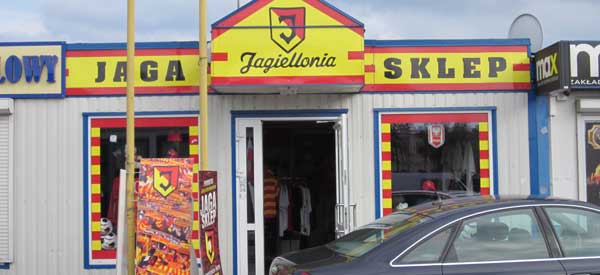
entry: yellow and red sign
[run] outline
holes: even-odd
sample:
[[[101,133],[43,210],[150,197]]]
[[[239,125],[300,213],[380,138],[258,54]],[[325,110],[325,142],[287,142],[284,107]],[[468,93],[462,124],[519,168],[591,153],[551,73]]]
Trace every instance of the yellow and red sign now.
[[[191,247],[192,243],[193,197],[192,185],[193,179],[193,168],[194,162],[192,158],[177,159],[167,158],[163,159],[141,159],[140,179],[137,189],[138,193],[137,202],[136,253],[136,274],[144,275],[157,274],[189,274],[192,262]]]
[[[358,92],[364,81],[364,29],[362,24],[319,0],[257,0],[213,25],[212,34],[212,86],[215,90],[227,92],[236,87],[246,87],[245,92],[259,92],[268,87],[250,88],[256,85],[294,86],[309,85],[331,85],[354,86],[354,92]]]
[[[370,46],[366,48],[365,86],[362,91],[367,92],[437,91],[484,90],[531,90],[530,60],[528,56],[528,50],[526,45],[502,45],[498,46],[401,46],[397,47],[383,46]]]
[[[64,43],[60,42],[43,43],[25,43],[21,44],[15,43],[0,45],[0,97],[34,98],[39,97],[64,97],[63,87],[64,57],[63,51]]]
[[[136,71],[135,88],[136,94],[198,94],[199,77],[198,48],[158,48],[156,49],[136,49],[135,66]],[[83,49],[83,50],[67,50],[66,94],[70,96],[99,95],[126,95],[126,50],[120,49],[98,50]]]

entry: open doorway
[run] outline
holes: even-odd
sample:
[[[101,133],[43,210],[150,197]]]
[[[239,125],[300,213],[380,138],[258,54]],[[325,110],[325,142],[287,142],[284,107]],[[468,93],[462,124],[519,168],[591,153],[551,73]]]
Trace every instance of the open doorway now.
[[[335,161],[335,134],[333,122],[302,121],[272,121],[263,123],[263,196],[265,267],[277,256],[287,252],[322,245],[335,239],[336,172]]]

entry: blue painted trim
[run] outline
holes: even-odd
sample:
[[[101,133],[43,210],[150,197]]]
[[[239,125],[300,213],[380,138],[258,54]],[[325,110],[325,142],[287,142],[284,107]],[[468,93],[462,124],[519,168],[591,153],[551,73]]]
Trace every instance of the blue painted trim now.
[[[548,196],[552,193],[551,188],[551,176],[550,165],[551,161],[550,150],[550,139],[548,131],[549,127],[549,98],[545,95],[538,95],[536,98],[536,117],[537,123],[536,127],[538,136],[537,143],[538,156],[537,158],[538,162],[537,166],[538,170],[538,195]],[[541,130],[546,129],[546,132]]]
[[[238,9],[231,12],[224,17],[218,20],[211,25],[212,29],[213,28],[233,27],[231,26],[217,26],[234,15],[245,9],[256,2],[258,2],[256,0],[252,0]],[[323,0],[320,0],[320,2],[335,11],[350,19],[355,22],[358,26],[363,27],[364,27],[364,24],[360,21],[351,16],[346,13],[335,7],[329,3]]]
[[[233,274],[238,274],[238,268],[237,263],[238,259],[237,234],[237,187],[236,181],[237,181],[236,173],[237,169],[236,156],[236,139],[235,141],[236,133],[236,129],[235,122],[236,118],[232,113],[231,118],[231,143],[232,153],[231,157],[232,161],[232,196],[232,209],[233,231]]]
[[[196,41],[186,41],[178,42],[172,41],[174,42],[139,42],[135,43],[135,49],[165,49],[188,48],[198,48],[200,44]],[[66,44],[67,50],[107,50],[122,49],[126,49],[126,43],[74,43],[72,44]]]
[[[232,117],[235,118],[255,118],[278,117],[318,117],[337,116],[348,113],[348,109],[303,109],[299,110],[262,110],[240,111],[231,111]]]
[[[84,269],[92,269],[91,260],[91,256],[89,252],[90,244],[89,235],[90,229],[89,220],[89,186],[88,175],[89,171],[88,158],[89,139],[88,132],[89,126],[88,122],[90,117],[84,113],[83,116],[83,154],[84,169],[83,170],[83,182],[84,198],[83,202],[84,206],[83,209],[84,225],[83,229],[84,241],[83,248],[84,246]]]
[[[529,39],[459,39],[445,39],[435,40],[432,39],[428,40],[365,40],[365,46],[495,46],[518,45],[530,45]]]
[[[471,90],[459,91],[437,90],[431,90],[429,91],[361,91],[357,94],[397,94],[395,95],[402,94],[439,94],[443,93],[450,94],[460,94],[479,93],[487,94],[510,93],[527,93],[531,90]]]
[[[381,188],[381,181],[380,176],[381,178],[380,163],[381,156],[380,147],[380,139],[381,135],[379,122],[380,112],[375,110],[374,113],[374,118],[373,122],[374,128],[374,151],[375,155],[374,160],[375,187],[374,185],[375,197],[375,218],[377,219],[381,217],[381,196],[380,192]]]
[[[494,186],[493,191],[493,195],[498,195],[499,193],[498,169],[498,156],[497,127],[496,110],[495,108],[491,111],[492,135],[492,140],[493,148],[492,152],[493,156],[493,182]]]
[[[90,233],[89,214],[89,186],[90,184],[88,180],[89,174],[88,152],[89,146],[89,138],[88,134],[89,126],[89,119],[95,117],[124,117],[127,112],[82,112],[83,120],[83,136],[84,140],[83,145],[83,153],[84,169],[83,174],[84,180],[84,184],[83,188],[84,192],[84,206],[83,210],[84,216],[84,225],[83,229],[84,237],[84,269],[115,269],[117,265],[95,264],[91,264],[91,256],[89,252],[90,246],[89,231]],[[198,113],[194,111],[160,111],[158,112],[136,112],[135,116],[182,115],[194,115]]]
[[[61,72],[61,76],[62,80],[61,85],[61,96],[62,98],[66,97],[66,50],[66,43],[62,43],[61,48],[61,66],[62,64]]]
[[[51,46],[59,45],[63,45],[66,43],[63,41],[41,41],[37,42],[0,42],[0,46],[46,46],[53,45]]]
[[[10,265],[12,264],[9,263],[2,263],[4,264],[0,264],[0,270],[6,270],[10,269]]]

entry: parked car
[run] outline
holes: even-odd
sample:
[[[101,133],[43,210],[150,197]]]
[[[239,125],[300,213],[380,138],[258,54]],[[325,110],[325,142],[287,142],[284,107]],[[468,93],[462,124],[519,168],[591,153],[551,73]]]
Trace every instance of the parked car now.
[[[468,196],[475,196],[480,195],[477,193],[462,191],[442,192],[438,191],[418,190],[406,190],[402,191],[392,191],[392,203],[394,211],[401,210],[406,208],[415,206],[421,204],[435,201]]]
[[[271,275],[292,274],[296,275],[361,274],[508,274],[600,274],[600,207],[583,202],[555,199],[533,198],[505,198],[499,199],[487,196],[475,196],[431,202],[395,212],[360,228],[326,245],[282,255],[273,261],[269,270]]]

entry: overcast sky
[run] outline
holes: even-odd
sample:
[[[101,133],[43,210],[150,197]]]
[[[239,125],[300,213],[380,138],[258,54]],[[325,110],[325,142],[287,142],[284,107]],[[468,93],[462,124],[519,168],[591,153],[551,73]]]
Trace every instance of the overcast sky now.
[[[328,2],[366,24],[366,39],[445,39],[506,38],[511,22],[521,13],[530,13],[537,17],[541,23],[544,31],[543,45],[545,46],[559,40],[600,40],[599,22],[600,16],[600,0],[594,0],[393,0],[332,0]],[[4,2],[0,11],[0,42],[29,41],[106,42],[124,42],[126,38],[126,0],[21,0]],[[198,39],[198,0],[137,0],[136,5],[136,41],[185,41]],[[237,7],[237,0],[208,0],[208,20],[210,24],[231,12]],[[244,4],[249,0],[239,0]]]

